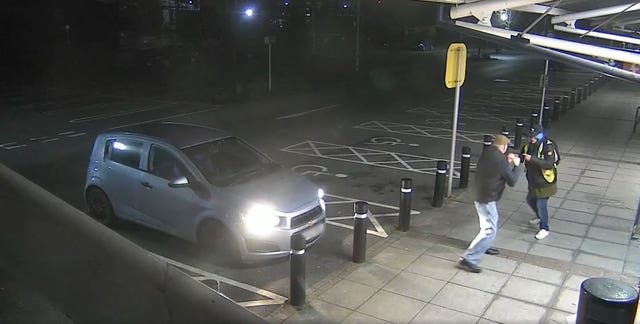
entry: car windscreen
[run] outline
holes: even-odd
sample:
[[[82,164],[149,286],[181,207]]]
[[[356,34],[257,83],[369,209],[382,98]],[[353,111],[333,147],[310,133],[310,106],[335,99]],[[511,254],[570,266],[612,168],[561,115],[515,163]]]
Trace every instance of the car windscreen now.
[[[220,186],[226,186],[235,183],[245,182],[257,176],[260,176],[274,171],[278,166],[266,157],[242,141],[234,137],[231,137],[192,146],[182,149],[182,150],[196,166],[208,181],[212,184]]]

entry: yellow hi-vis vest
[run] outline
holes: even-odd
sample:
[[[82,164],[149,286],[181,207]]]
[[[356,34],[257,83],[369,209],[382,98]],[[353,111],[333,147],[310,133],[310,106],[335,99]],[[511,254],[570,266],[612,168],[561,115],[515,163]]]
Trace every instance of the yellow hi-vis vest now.
[[[557,171],[556,166],[557,168],[558,155],[555,147],[553,151],[554,157],[554,167],[550,169],[541,169],[542,175],[546,182],[550,184],[555,183],[556,179]],[[538,159],[544,159],[543,152],[543,146],[552,144],[554,143],[546,139],[545,138],[545,142],[541,143],[538,147],[537,154]],[[529,152],[529,144],[527,143],[524,147],[524,152]]]

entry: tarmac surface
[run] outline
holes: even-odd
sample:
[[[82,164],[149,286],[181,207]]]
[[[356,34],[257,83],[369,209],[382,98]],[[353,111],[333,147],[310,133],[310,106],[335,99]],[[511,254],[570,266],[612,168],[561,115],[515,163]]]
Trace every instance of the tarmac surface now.
[[[470,189],[456,189],[441,208],[430,208],[412,216],[410,232],[395,231],[389,237],[368,248],[366,263],[353,263],[307,289],[306,304],[296,309],[287,303],[269,316],[268,321],[274,323],[321,322],[362,323],[571,323],[575,321],[581,282],[587,278],[604,277],[622,281],[637,289],[640,275],[640,243],[630,238],[636,218],[640,185],[640,139],[633,132],[637,85],[610,79],[596,92],[564,114],[549,129],[550,137],[558,144],[562,158],[559,168],[558,194],[549,200],[550,236],[540,241],[533,238],[538,229],[527,222],[534,215],[525,202],[527,184],[524,174],[514,188],[507,188],[499,204],[500,221],[495,247],[501,250],[497,256],[485,255],[480,265],[484,270],[479,275],[454,268],[456,262],[479,229]]]

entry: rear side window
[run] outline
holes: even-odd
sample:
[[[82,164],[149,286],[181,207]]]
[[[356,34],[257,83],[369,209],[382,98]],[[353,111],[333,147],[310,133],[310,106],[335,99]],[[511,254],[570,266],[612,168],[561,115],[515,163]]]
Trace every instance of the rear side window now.
[[[143,145],[141,142],[124,139],[112,139],[107,141],[105,156],[108,160],[134,168],[139,168],[142,152]]]

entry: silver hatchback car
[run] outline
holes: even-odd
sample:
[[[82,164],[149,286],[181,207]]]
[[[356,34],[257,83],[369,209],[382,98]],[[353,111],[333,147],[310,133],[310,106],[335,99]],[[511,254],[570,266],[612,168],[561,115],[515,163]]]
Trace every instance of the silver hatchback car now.
[[[242,140],[219,130],[196,125],[175,123],[149,123],[99,134],[94,143],[86,175],[85,198],[91,216],[107,225],[119,219],[131,221],[210,248],[227,256],[236,257],[245,262],[284,256],[290,254],[290,237],[296,233],[303,234],[308,247],[318,241],[325,231],[325,205],[322,190],[301,176],[283,168]]]

